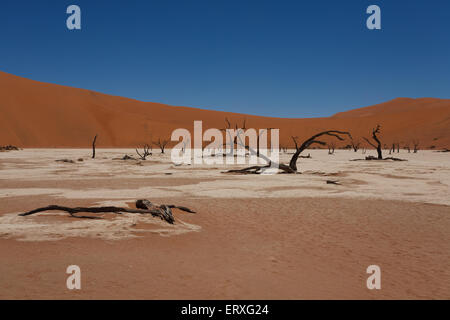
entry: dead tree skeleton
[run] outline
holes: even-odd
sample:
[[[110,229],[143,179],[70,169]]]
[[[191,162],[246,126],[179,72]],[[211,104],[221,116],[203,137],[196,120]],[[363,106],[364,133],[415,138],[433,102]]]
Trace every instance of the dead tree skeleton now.
[[[414,149],[413,153],[417,153],[418,151],[419,144],[419,140],[413,140],[413,143]]]
[[[304,141],[300,147],[296,144],[296,151],[291,159],[289,165],[289,167],[293,172],[290,173],[296,173],[297,171],[297,166],[296,164],[299,157],[301,153],[302,152],[309,147],[314,144],[326,145],[326,143],[317,139],[322,136],[328,135],[336,138],[341,141],[345,140],[339,135],[346,135],[351,138],[351,134],[348,132],[333,130],[329,130],[327,131],[321,132],[315,135],[314,135],[305,141]]]
[[[271,130],[276,128],[263,128],[265,129],[260,129],[258,134],[257,137],[257,154],[258,158],[260,154],[260,139],[262,135],[267,133],[270,129]]]
[[[409,154],[411,150],[410,151],[410,146],[409,142],[407,142],[404,147],[404,149],[408,151]]]
[[[151,148],[149,145],[145,144],[143,148],[143,153],[141,154],[136,147],[136,152],[140,158],[142,160],[146,160],[146,157],[152,155]]]
[[[231,147],[230,150],[226,150],[226,154],[224,155],[230,156],[234,156],[234,149],[233,147],[236,142],[237,137],[232,135],[231,123],[228,118],[225,118],[225,123],[226,121],[227,127],[218,130],[223,131],[226,133],[226,138],[228,142],[224,143],[222,147],[228,148],[226,147]],[[243,125],[241,130],[246,130],[246,119],[243,120]],[[235,128],[235,135],[238,129],[237,124],[236,123]]]
[[[76,214],[79,213],[111,213],[120,214],[125,213],[150,214],[154,217],[158,217],[172,225],[175,221],[175,220],[171,209],[175,208],[190,213],[194,213],[196,212],[186,207],[173,205],[156,205],[145,199],[141,200],[137,200],[135,204],[137,209],[110,206],[102,207],[76,207],[74,208],[56,205],[50,205],[46,207],[39,208],[23,213],[19,214],[19,216],[27,216],[41,212],[50,211],[64,211],[69,213],[71,217],[85,219],[103,219],[102,217],[90,216],[81,216]]]
[[[334,154],[336,146],[334,142],[331,142],[327,144],[328,150],[328,154],[330,155]]]
[[[381,142],[377,136],[378,133],[380,133],[380,129],[381,127],[382,126],[378,125],[377,126],[372,132],[372,139],[378,144],[376,145],[374,144],[364,137],[365,140],[373,147],[377,150],[377,155],[378,155],[377,159],[381,160],[383,159],[382,154]]]
[[[354,152],[357,152],[360,146],[360,142],[359,140],[355,141],[352,138],[351,140],[351,147],[353,148]]]
[[[166,153],[165,152],[165,149],[170,140],[166,139],[164,139],[158,138],[158,141],[154,142],[153,143],[157,145],[160,149],[162,154]]]
[[[292,137],[296,148],[296,152],[293,155],[290,161],[289,165],[284,164],[280,163],[272,163],[271,159],[263,154],[259,154],[258,157],[266,161],[267,165],[263,166],[253,166],[242,169],[232,170],[226,171],[229,173],[254,174],[258,174],[263,173],[266,169],[275,167],[281,170],[285,173],[294,174],[298,173],[297,165],[297,161],[303,151],[309,147],[314,144],[326,145],[326,142],[321,141],[316,139],[320,137],[325,135],[334,137],[341,141],[345,139],[339,135],[348,135],[351,139],[351,134],[348,132],[339,131],[335,130],[328,130],[314,135],[305,141],[304,141],[299,147],[295,137]],[[239,130],[234,140],[235,144],[238,144],[246,149],[253,155],[257,155],[257,151],[250,147],[246,145],[242,140],[241,135],[243,130]]]
[[[92,143],[92,159],[96,158],[95,157],[96,151],[95,147],[96,149],[96,145],[97,135],[95,135],[95,136]]]

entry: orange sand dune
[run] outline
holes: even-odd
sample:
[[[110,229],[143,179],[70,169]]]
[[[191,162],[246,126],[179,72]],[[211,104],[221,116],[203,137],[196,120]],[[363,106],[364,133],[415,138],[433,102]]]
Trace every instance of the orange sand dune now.
[[[415,99],[401,98],[377,105],[340,113],[328,118],[290,119],[263,117],[183,107],[177,107],[108,95],[86,90],[39,82],[0,72],[0,145],[11,144],[23,147],[88,147],[94,135],[99,134],[98,147],[133,147],[161,137],[169,137],[173,129],[180,128],[192,129],[194,120],[203,120],[204,128],[212,127],[221,128],[225,126],[224,118],[228,117],[231,122],[240,124],[246,119],[247,127],[258,128],[274,127],[280,129],[280,145],[292,146],[291,136],[298,136],[301,140],[323,129],[349,130],[356,139],[370,135],[371,128],[378,124],[382,125],[382,142],[389,145],[396,141],[409,144],[412,140],[420,140],[420,148],[450,148],[450,100],[427,98]],[[339,142],[338,148],[349,142]]]

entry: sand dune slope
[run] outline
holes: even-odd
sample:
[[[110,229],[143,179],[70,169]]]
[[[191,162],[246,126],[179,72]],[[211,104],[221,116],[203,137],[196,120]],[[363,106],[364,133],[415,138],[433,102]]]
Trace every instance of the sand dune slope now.
[[[212,127],[221,128],[225,126],[224,118],[228,117],[231,121],[241,123],[245,117],[248,127],[257,128],[274,127],[280,129],[280,145],[292,146],[291,137],[293,135],[303,138],[325,129],[349,130],[356,139],[369,135],[371,128],[380,122],[383,128],[382,139],[388,146],[396,141],[406,144],[418,139],[422,148],[439,148],[450,147],[450,100],[427,98],[416,99],[400,98],[381,104],[340,113],[328,118],[298,119],[289,119],[262,117],[183,107],[175,107],[157,103],[139,101],[86,90],[39,82],[0,72],[0,145],[13,144],[22,147],[88,147],[94,135],[99,134],[98,147],[133,147],[139,144],[147,143],[160,137],[169,137],[173,129],[178,128],[192,129],[194,120],[203,120],[205,128]],[[337,146],[343,146],[349,142],[342,142]]]

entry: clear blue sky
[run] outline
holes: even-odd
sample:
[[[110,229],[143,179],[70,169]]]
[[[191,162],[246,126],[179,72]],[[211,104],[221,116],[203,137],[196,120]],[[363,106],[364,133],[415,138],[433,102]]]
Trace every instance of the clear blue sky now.
[[[327,0],[303,1],[267,0],[123,0],[52,0],[1,0],[0,5],[0,70],[32,79],[82,88],[148,101],[270,116],[297,117],[327,116],[336,112],[378,103],[398,97],[429,97],[450,98],[450,0],[419,1],[407,0]],[[66,27],[66,7],[71,4],[80,5],[82,12],[82,31],[69,31]],[[366,8],[372,4],[380,5],[382,12],[382,30],[369,31],[366,27]]]

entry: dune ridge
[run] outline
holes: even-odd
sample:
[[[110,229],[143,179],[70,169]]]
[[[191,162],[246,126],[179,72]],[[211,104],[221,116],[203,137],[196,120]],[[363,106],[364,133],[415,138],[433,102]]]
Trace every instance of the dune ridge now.
[[[421,149],[438,148],[450,148],[450,99],[424,98],[400,98],[376,105],[338,113],[330,117],[301,119],[275,118],[199,109],[190,107],[171,106],[152,102],[143,102],[127,98],[99,93],[93,91],[40,82],[0,72],[0,145],[10,144],[25,148],[71,148],[89,147],[94,134],[99,134],[98,147],[134,147],[160,138],[169,138],[172,131],[177,128],[192,130],[194,120],[203,120],[203,128],[224,128],[226,116],[233,123],[241,124],[246,118],[247,127],[256,128],[276,127],[280,129],[280,146],[293,147],[291,136],[298,136],[301,140],[319,131],[331,129],[350,131],[355,138],[362,141],[363,136],[369,137],[371,128],[378,124],[382,125],[381,141],[388,146],[395,142],[400,142],[402,146],[415,140],[419,140]],[[348,141],[338,142],[337,147],[348,145]]]

